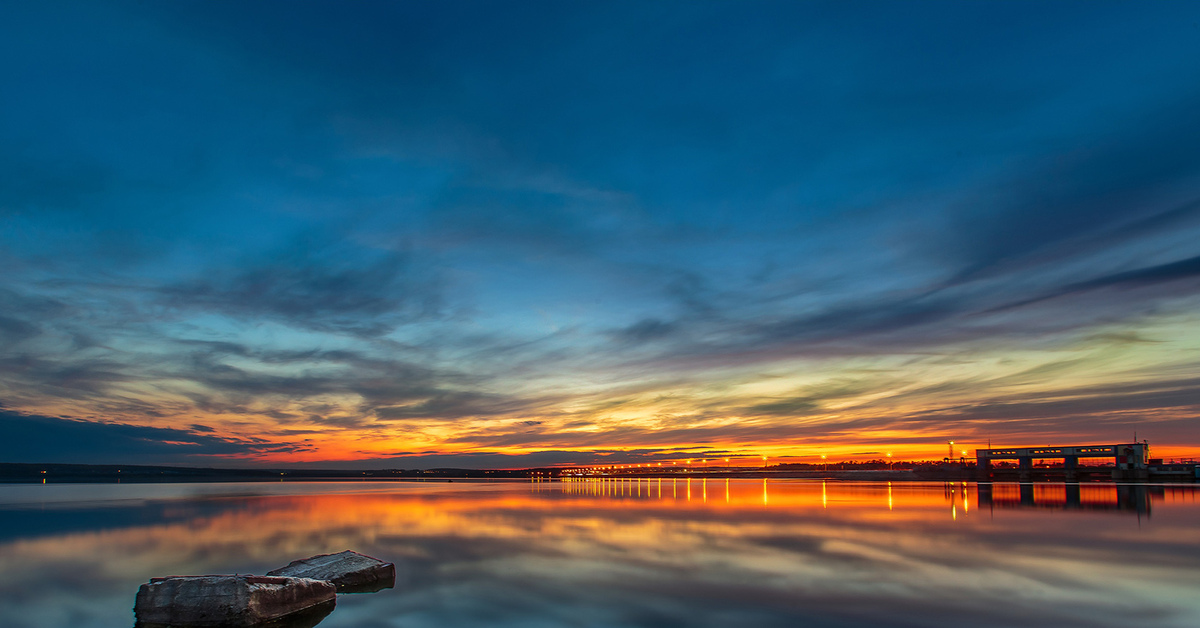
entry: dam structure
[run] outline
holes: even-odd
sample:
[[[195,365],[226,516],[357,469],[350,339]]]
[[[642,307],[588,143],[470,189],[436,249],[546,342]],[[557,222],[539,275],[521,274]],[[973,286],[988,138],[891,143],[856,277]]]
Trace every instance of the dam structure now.
[[[975,450],[980,480],[985,481],[993,477],[996,470],[993,464],[997,461],[1017,460],[1017,474],[1020,481],[1030,481],[1037,475],[1062,474],[1067,482],[1078,481],[1081,470],[1079,462],[1081,458],[1106,458],[1112,461],[1111,475],[1114,480],[1147,480],[1150,475],[1149,445],[1145,441],[1138,443],[1128,443],[1108,445],[1081,445],[1050,447],[1035,447]],[[1063,461],[1061,467],[1049,467],[1035,466],[1035,460],[1059,459]]]

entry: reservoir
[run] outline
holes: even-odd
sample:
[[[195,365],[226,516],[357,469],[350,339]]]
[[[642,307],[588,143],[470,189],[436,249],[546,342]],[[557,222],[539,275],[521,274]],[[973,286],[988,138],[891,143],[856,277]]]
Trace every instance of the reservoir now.
[[[335,610],[319,622],[321,627],[399,628],[636,626],[643,627],[1092,626],[1190,627],[1200,626],[1200,504],[1192,485],[902,483],[805,480],[628,478],[541,482],[501,481],[0,485],[0,626],[11,628],[130,628],[137,588],[152,577],[197,574],[261,574],[301,557],[350,549],[396,563],[396,587],[373,593],[339,595]]]

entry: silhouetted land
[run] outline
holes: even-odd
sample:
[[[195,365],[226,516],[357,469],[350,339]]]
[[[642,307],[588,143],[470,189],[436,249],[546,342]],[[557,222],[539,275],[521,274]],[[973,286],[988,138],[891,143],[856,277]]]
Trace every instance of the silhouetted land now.
[[[0,463],[0,482],[17,483],[96,482],[204,482],[273,481],[335,481],[372,480],[418,481],[433,479],[509,479],[556,478],[577,474],[568,468],[538,468],[507,470],[486,470],[453,468],[358,470],[182,467],[173,466],[57,464]],[[890,468],[869,463],[838,463],[826,465],[784,464],[761,468],[755,467],[631,468],[607,470],[602,474],[613,476],[763,477],[856,479],[861,480],[971,480],[974,473],[974,465],[926,463],[897,463]]]
[[[969,461],[924,461],[919,462],[899,462],[889,465],[870,462],[848,462],[824,464],[782,464],[763,467],[634,467],[587,471],[570,468],[540,468],[497,470],[447,468],[362,470],[180,467],[176,466],[55,464],[0,463],[0,483],[166,482],[358,481],[416,481],[464,479],[550,479],[566,476],[747,478],[752,477],[827,479],[872,481],[978,481],[976,464]],[[1150,477],[1153,481],[1193,482],[1192,465],[1165,465]],[[1111,481],[1111,467],[1080,468],[1079,480]],[[1016,469],[999,466],[993,475],[995,481],[1013,481],[1017,479]],[[1047,469],[1037,477],[1044,481],[1063,481],[1052,469]]]
[[[507,470],[484,470],[451,468],[360,470],[252,468],[215,468],[168,466],[0,463],[0,482],[18,483],[41,482],[187,482],[395,480],[461,479],[509,479],[554,478],[576,474],[569,468],[538,468]],[[875,480],[972,479],[974,465],[923,463],[898,463],[889,468],[867,463],[837,463],[826,465],[785,464],[766,467],[710,467],[629,468],[606,470],[605,475],[630,476],[755,477],[829,478]]]
[[[529,470],[487,470],[453,469],[408,470],[402,469],[364,470],[298,469],[240,468],[211,468],[164,466],[0,463],[0,482],[115,482],[220,482],[243,481],[280,481],[418,480],[429,478],[528,478],[531,474]]]

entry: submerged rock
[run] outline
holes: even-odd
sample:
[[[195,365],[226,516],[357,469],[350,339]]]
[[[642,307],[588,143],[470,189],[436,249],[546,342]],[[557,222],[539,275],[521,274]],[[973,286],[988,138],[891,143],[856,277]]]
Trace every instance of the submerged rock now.
[[[138,626],[149,628],[156,626],[200,627],[205,626],[243,627],[268,625],[283,626],[313,626],[332,610],[336,602],[336,586],[328,582],[309,578],[230,575],[209,575],[205,576],[176,576],[153,579],[139,588],[134,609]],[[297,625],[288,619],[296,619]]]
[[[395,565],[369,556],[347,550],[339,553],[320,555],[295,561],[284,567],[268,572],[269,576],[283,576],[316,579],[330,582],[337,586],[338,592],[371,592],[394,586],[395,578]]]

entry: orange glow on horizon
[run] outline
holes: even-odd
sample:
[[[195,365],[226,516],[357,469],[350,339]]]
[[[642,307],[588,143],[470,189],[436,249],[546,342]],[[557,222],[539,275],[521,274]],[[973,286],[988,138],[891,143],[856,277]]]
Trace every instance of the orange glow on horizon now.
[[[747,455],[724,458],[718,466],[741,467],[756,467],[806,463],[812,464],[879,461],[891,464],[926,461],[940,461],[946,457],[945,441],[928,443],[899,445],[886,450],[862,452],[867,446],[851,444],[820,447],[830,453],[801,453],[803,446],[792,450],[773,446],[771,455]],[[330,435],[315,435],[311,437],[312,451],[284,455],[226,456],[226,460],[255,464],[276,464],[367,461],[389,459],[395,462],[387,468],[421,468],[446,465],[423,465],[421,461],[426,454],[407,456],[391,456],[396,449],[390,448],[375,451],[342,441]],[[598,454],[610,458],[621,454],[606,453],[600,454],[590,448],[577,450],[578,462],[566,462],[547,465],[538,465],[519,462],[521,457],[541,451],[518,448],[487,449],[464,448],[439,450],[435,455],[448,456],[468,456],[481,454],[513,457],[515,464],[487,467],[498,469],[521,469],[533,466],[595,466]],[[1200,447],[1186,446],[1157,446],[1151,443],[1151,457],[1167,460],[1184,460],[1200,458]],[[709,461],[684,458],[650,463],[639,463],[627,460],[602,465],[620,468],[643,468],[665,466],[708,466]],[[957,456],[972,460],[976,450],[988,447],[985,443],[956,451]],[[1014,439],[1015,444],[993,442],[993,448],[1032,446],[1027,441]],[[725,448],[754,447],[747,445],[731,445]]]
[[[245,416],[217,415],[208,417],[192,416],[175,426],[168,420],[157,419],[146,426],[186,430],[194,423],[213,427],[203,436],[244,442],[250,436],[264,443],[261,454],[248,447],[246,453],[188,457],[178,463],[189,466],[272,465],[371,462],[373,468],[428,468],[436,466],[460,466],[468,468],[523,469],[537,466],[606,465],[676,466],[693,465],[743,467],[800,463],[888,461],[893,464],[920,461],[938,461],[947,457],[947,443],[953,443],[955,457],[974,459],[975,450],[988,447],[989,438],[993,448],[1058,445],[1113,444],[1133,441],[1132,432],[1125,438],[1108,439],[1052,432],[1042,436],[990,434],[986,437],[967,434],[916,434],[890,429],[826,436],[818,440],[779,437],[760,442],[713,438],[701,443],[685,441],[689,430],[680,430],[673,442],[628,443],[623,440],[621,428],[608,428],[612,442],[589,435],[594,444],[583,447],[569,444],[576,431],[544,429],[539,442],[522,445],[488,446],[485,436],[457,435],[462,431],[453,422],[433,421],[405,423],[405,433],[394,433],[392,424],[382,424],[365,433],[353,430],[282,428],[269,418],[247,420]],[[1141,434],[1150,442],[1150,457],[1168,460],[1200,459],[1200,443],[1178,442],[1156,442],[1153,432]],[[576,459],[540,464],[525,461],[525,457],[551,450]],[[657,450],[652,462],[621,452],[632,448]],[[428,456],[463,457],[464,461],[445,464],[426,460]],[[48,415],[69,415],[70,408],[40,410]],[[521,424],[515,419],[495,419],[495,425]],[[486,457],[488,464],[471,463],[471,457]],[[730,420],[721,424],[736,432],[737,422]],[[130,419],[124,424],[137,425],[141,422]],[[636,429],[638,421],[629,423]]]

